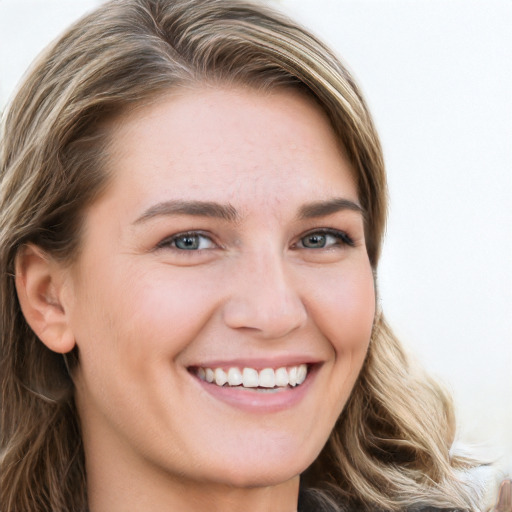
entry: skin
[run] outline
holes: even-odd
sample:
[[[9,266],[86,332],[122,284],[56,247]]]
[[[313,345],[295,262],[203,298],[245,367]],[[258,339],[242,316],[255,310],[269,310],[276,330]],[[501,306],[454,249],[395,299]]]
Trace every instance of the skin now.
[[[193,510],[296,511],[300,473],[312,463],[325,443],[353,387],[367,351],[375,309],[373,277],[365,246],[363,220],[352,170],[339,148],[326,116],[312,101],[290,90],[264,93],[247,88],[199,88],[169,95],[118,120],[113,128],[113,142],[107,168],[114,178],[105,193],[85,213],[82,249],[73,267],[61,268],[29,249],[17,280],[30,288],[31,274],[48,263],[47,295],[59,318],[59,330],[46,325],[39,337],[54,350],[65,351],[76,343],[81,358],[75,377],[77,403],[83,428],[91,512]],[[251,401],[255,391],[244,391],[236,404],[226,402],[203,384],[189,369],[199,366],[229,365],[234,361],[246,366],[277,367],[290,360],[315,364],[304,384],[289,392],[302,394],[285,407],[266,408],[263,394],[255,407]],[[169,201],[219,203],[232,217],[223,219],[207,211],[169,211]],[[179,249],[173,236],[185,232],[201,243],[197,250]],[[335,200],[338,206],[301,216],[306,206]],[[309,247],[311,233],[324,234],[325,230],[337,230],[326,235],[325,245]]]

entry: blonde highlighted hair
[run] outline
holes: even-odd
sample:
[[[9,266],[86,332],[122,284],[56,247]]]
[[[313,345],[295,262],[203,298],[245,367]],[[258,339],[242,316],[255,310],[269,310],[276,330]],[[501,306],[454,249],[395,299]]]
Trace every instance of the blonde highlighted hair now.
[[[108,148],[108,120],[170,90],[197,84],[234,84],[266,90],[280,87],[297,89],[314,99],[328,115],[340,143],[352,163],[365,216],[367,251],[374,270],[377,266],[386,217],[386,183],[381,146],[363,97],[347,70],[324,44],[294,22],[266,7],[242,0],[112,0],[77,22],[37,60],[4,116],[0,153],[0,362],[1,366],[0,499],[2,512],[78,512],[87,510],[86,480],[78,414],[75,407],[73,385],[67,365],[80,364],[77,354],[70,354],[66,360],[46,348],[29,328],[19,307],[14,282],[14,261],[19,248],[30,241],[62,261],[70,261],[80,252],[80,230],[82,211],[107,187],[109,176],[103,166]],[[471,463],[450,456],[454,432],[453,406],[443,392],[426,376],[412,368],[398,341],[378,312],[366,361],[350,398],[320,456],[302,476],[302,487],[319,510],[339,510],[349,507],[368,510],[395,510],[428,506],[476,511],[475,497],[457,478],[457,470]]]

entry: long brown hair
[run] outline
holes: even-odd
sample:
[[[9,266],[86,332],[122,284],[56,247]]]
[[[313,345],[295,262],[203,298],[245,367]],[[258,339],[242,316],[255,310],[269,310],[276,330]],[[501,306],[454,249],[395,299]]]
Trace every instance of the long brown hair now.
[[[108,146],[107,121],[113,116],[133,109],[170,89],[197,83],[234,83],[261,89],[293,87],[314,98],[327,114],[355,172],[360,200],[365,212],[367,250],[372,266],[376,270],[386,218],[386,182],[381,148],[371,117],[359,90],[347,70],[324,44],[292,21],[265,7],[241,0],[113,0],[77,22],[35,62],[4,117],[0,156],[0,283],[1,390],[0,479],[2,512],[79,512],[87,509],[86,480],[79,422],[68,365],[79,364],[74,353],[65,359],[45,347],[28,327],[20,309],[14,283],[14,261],[19,248],[30,241],[62,261],[71,261],[80,251],[80,220],[85,207],[93,201],[109,182],[103,167]],[[329,510],[337,510],[342,504],[367,509],[395,510],[424,505],[472,510],[477,508],[473,496],[456,478],[456,469],[465,463],[449,456],[454,434],[453,406],[442,391],[422,373],[412,368],[400,345],[378,311],[367,358],[355,388],[322,453],[303,476],[303,487]]]

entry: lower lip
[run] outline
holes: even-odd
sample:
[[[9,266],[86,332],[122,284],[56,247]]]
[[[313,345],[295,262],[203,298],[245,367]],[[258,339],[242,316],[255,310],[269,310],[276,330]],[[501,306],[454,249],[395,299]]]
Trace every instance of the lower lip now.
[[[231,406],[245,411],[257,413],[269,413],[282,411],[290,408],[296,405],[304,398],[312,384],[316,374],[317,370],[316,366],[310,368],[305,381],[298,386],[285,388],[273,392],[265,391],[256,391],[240,387],[223,387],[212,384],[202,380],[195,375],[191,374],[194,378],[209,395]]]

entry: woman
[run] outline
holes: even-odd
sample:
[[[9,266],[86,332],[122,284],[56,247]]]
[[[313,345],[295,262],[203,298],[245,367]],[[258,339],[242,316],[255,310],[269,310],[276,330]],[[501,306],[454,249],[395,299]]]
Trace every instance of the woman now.
[[[450,401],[432,381],[411,366],[376,305],[375,278],[386,214],[386,188],[381,147],[363,98],[348,72],[325,46],[293,22],[261,6],[234,0],[127,0],[108,3],[77,23],[38,60],[6,114],[1,156],[2,384],[1,466],[2,511],[231,510],[390,510],[434,508],[478,510],[478,493],[463,483],[462,473],[476,463],[451,455],[455,419]]]

